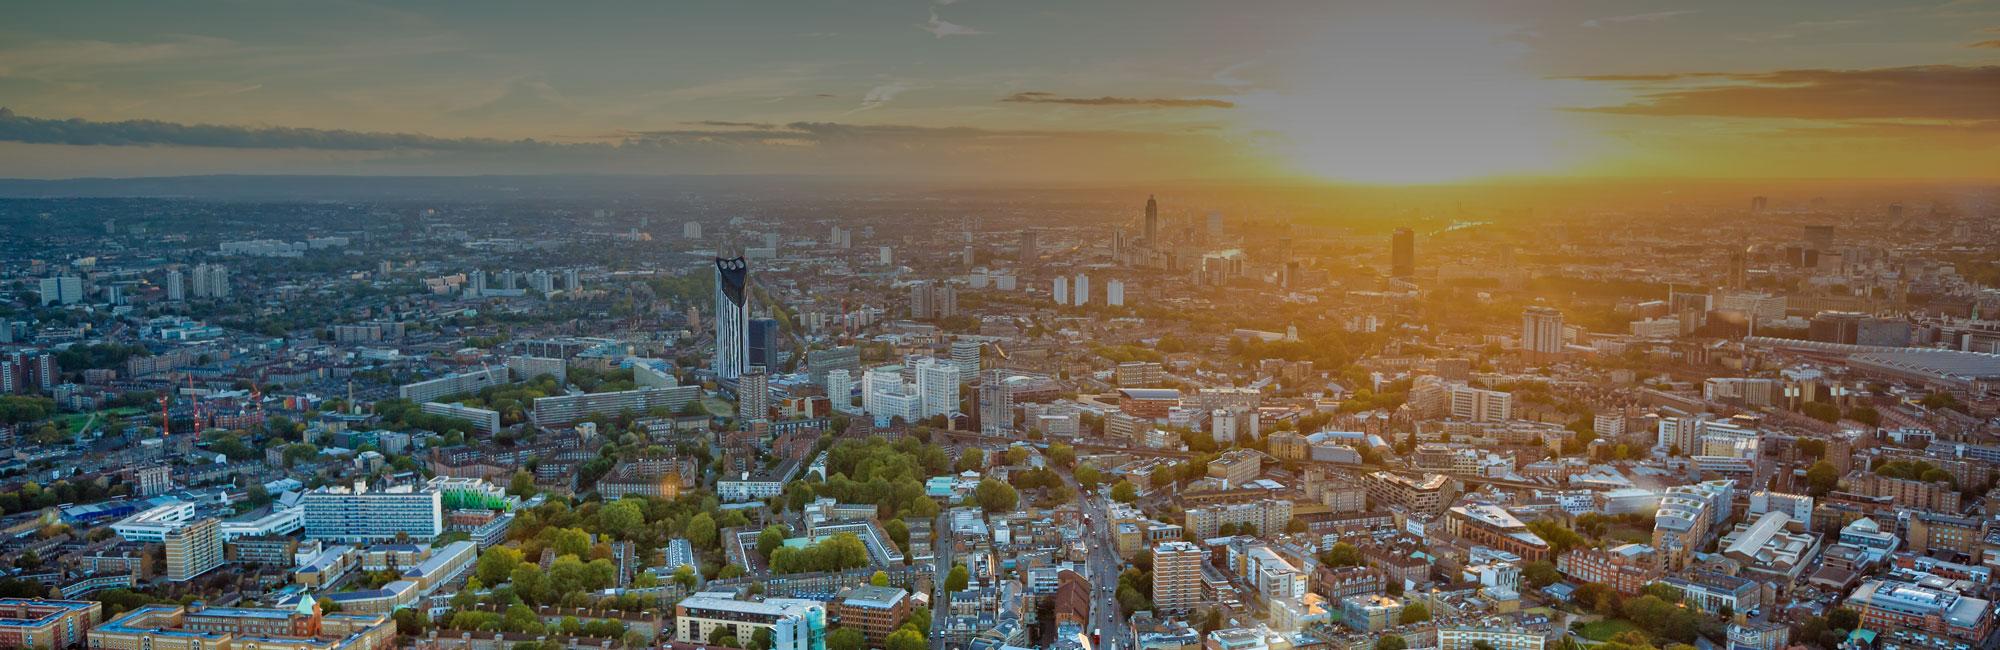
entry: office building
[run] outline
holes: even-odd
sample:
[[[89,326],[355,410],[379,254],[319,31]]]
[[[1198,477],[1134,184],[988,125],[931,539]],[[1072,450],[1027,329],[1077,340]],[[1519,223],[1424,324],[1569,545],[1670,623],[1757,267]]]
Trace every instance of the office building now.
[[[832,621],[844,628],[857,629],[863,633],[869,644],[881,647],[888,636],[906,622],[913,610],[908,591],[898,587],[864,585],[849,587],[839,592],[828,608]]]
[[[715,348],[713,370],[720,380],[736,380],[748,366],[749,332],[749,307],[747,289],[749,279],[747,261],[740,255],[733,258],[715,258],[716,272],[714,330]]]
[[[1166,381],[1167,376],[1163,364],[1156,362],[1131,361],[1120,363],[1115,369],[1113,377],[1118,387],[1141,388],[1159,386]]]
[[[185,525],[194,519],[196,511],[195,503],[180,501],[174,501],[135,514],[112,525],[113,532],[124,540],[142,543],[163,543],[168,533]]]
[[[167,533],[164,538],[165,556],[168,580],[175,582],[185,582],[221,566],[224,560],[224,552],[219,521],[212,517],[189,523]]]
[[[1348,627],[1363,632],[1380,632],[1396,625],[1403,608],[1403,602],[1391,596],[1379,594],[1349,596],[1341,600],[1341,622]]]
[[[1415,263],[1414,254],[1414,232],[1409,228],[1397,228],[1392,236],[1391,277],[1405,278],[1413,276]]]
[[[1964,595],[1949,586],[1949,581],[1933,578],[1914,582],[1902,580],[1867,580],[1848,597],[1845,607],[1861,613],[1863,627],[1879,632],[1900,631],[1942,636],[1976,646],[1985,642],[1992,629],[1992,607],[1989,601]]]
[[[1502,422],[1512,419],[1512,395],[1506,392],[1478,389],[1463,385],[1453,385],[1449,391],[1449,412],[1452,419],[1473,422]]]
[[[88,631],[101,619],[102,603],[87,601],[52,600],[16,598],[0,598],[0,647],[13,648],[44,648],[58,650],[83,647]]]
[[[303,497],[305,538],[358,543],[393,541],[400,537],[416,541],[428,541],[443,533],[444,521],[442,491],[438,485],[412,486],[406,484],[372,491],[364,484],[358,483],[352,487],[342,486],[323,487],[306,493]]]
[[[1153,549],[1154,572],[1153,577],[1153,596],[1155,608],[1163,612],[1191,612],[1201,602],[1203,553],[1199,546],[1186,541],[1171,541],[1156,545]]]
[[[841,346],[832,348],[813,350],[807,353],[808,376],[814,385],[826,386],[827,373],[834,370],[845,370],[850,380],[857,378],[860,374],[859,350],[852,346]]]
[[[700,593],[684,599],[675,606],[673,640],[685,644],[707,644],[718,628],[723,628],[723,633],[741,640],[754,638],[759,630],[769,630],[771,640],[768,650],[825,650],[827,610],[819,601],[787,598],[768,598],[762,601],[742,601],[711,593]]]
[[[1522,351],[1532,361],[1545,362],[1559,359],[1564,349],[1564,320],[1561,312],[1553,308],[1534,306],[1525,309],[1523,313],[1523,326],[1521,344]]]
[[[1508,510],[1495,505],[1473,503],[1449,508],[1443,522],[1445,531],[1463,541],[1511,553],[1531,562],[1549,559],[1551,547]]]
[[[774,368],[778,366],[779,342],[779,325],[777,319],[759,318],[748,320],[747,351],[748,364],[752,366],[763,366],[767,368]]]

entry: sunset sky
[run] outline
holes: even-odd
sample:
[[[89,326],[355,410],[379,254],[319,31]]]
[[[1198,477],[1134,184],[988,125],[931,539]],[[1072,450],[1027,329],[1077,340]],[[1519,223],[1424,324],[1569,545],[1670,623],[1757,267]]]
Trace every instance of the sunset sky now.
[[[1020,182],[1116,182],[1169,179],[1318,181],[1397,184],[1525,178],[1806,178],[1990,180],[2000,176],[2000,1],[1624,2],[1259,2],[954,0],[805,2],[483,3],[36,3],[10,6],[0,32],[0,176],[34,178],[249,173],[422,174],[547,173],[826,174]]]

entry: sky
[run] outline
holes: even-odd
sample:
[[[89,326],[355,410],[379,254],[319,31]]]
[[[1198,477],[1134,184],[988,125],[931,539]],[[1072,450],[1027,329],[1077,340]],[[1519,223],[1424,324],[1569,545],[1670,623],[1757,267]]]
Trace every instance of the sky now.
[[[1962,182],[2000,178],[2000,0],[1695,2],[1481,0],[1477,2],[897,0],[409,3],[249,2],[66,2],[12,6],[0,32],[0,177],[162,176],[225,173],[354,174],[802,174],[1006,183],[1071,183],[1289,181],[1395,185],[1554,179],[1834,179]]]

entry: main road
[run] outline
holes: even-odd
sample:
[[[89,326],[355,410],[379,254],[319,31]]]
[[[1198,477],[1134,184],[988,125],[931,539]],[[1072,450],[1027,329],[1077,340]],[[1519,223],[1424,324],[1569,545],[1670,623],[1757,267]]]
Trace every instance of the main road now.
[[[1117,599],[1118,577],[1126,565],[1117,552],[1115,532],[1109,514],[1110,501],[1107,488],[1094,495],[1082,493],[1072,475],[1064,471],[1063,477],[1079,497],[1079,503],[1088,520],[1082,540],[1086,550],[1086,576],[1092,584],[1092,601],[1089,627],[1085,634],[1099,634],[1096,650],[1117,650],[1121,648],[1134,648]]]

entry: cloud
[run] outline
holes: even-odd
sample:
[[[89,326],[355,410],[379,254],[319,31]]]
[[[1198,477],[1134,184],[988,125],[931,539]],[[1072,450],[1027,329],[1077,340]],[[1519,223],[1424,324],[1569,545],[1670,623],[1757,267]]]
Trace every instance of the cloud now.
[[[532,173],[877,175],[910,178],[1069,182],[1084,178],[1103,180],[1212,178],[1249,178],[1272,172],[1270,161],[1253,156],[1223,132],[1128,130],[1011,130],[974,127],[826,122],[765,123],[725,120],[692,121],[686,129],[602,132],[572,143],[545,139],[443,138],[413,133],[380,133],[296,128],[182,124],[149,120],[113,122],[26,117],[0,107],[0,150],[21,155],[93,160],[104,166],[137,157],[210,173],[310,173],[437,174]]]
[[[481,138],[441,138],[419,134],[276,127],[249,127],[197,124],[192,125],[150,120],[105,122],[76,119],[50,119],[21,116],[0,106],[0,141],[29,143],[98,146],[177,146],[246,149],[302,149],[364,151],[414,150],[486,152],[537,150],[560,146],[533,140],[505,140]]]
[[[940,39],[951,36],[961,36],[980,35],[986,32],[969,27],[942,20],[938,15],[936,9],[932,7],[928,22],[918,26],[922,29],[930,33],[935,37]]]
[[[1662,86],[1657,90],[1642,93],[1636,101],[1621,105],[1579,109],[1604,113],[1661,116],[1705,116],[1823,120],[2000,120],[2000,66],[1929,65],[1891,68],[1848,70],[1806,69],[1748,73],[1688,73],[1653,75],[1614,75],[1579,77],[1591,81],[1636,82],[1639,87]]]
[[[687,124],[699,126],[730,128],[773,129],[779,126],[773,123],[714,120],[687,121]]]
[[[1971,48],[2000,49],[2000,39],[1994,39],[1973,43],[1967,46]]]
[[[860,105],[848,113],[852,113],[876,109],[887,104],[900,94],[917,86],[904,82],[898,81],[876,86],[872,88],[864,94]]]
[[[1618,24],[1633,23],[1646,23],[1662,21],[1678,16],[1697,13],[1693,10],[1676,10],[1597,18],[1584,21],[1581,26],[1588,28],[1596,28]]]
[[[1216,99],[1196,98],[1143,98],[1110,96],[1094,97],[1065,97],[1046,92],[1019,92],[1001,99],[1002,102],[1027,103],[1044,103],[1091,106],[1139,106],[1157,108],[1235,108],[1234,102]]]

